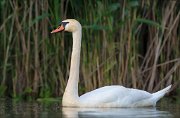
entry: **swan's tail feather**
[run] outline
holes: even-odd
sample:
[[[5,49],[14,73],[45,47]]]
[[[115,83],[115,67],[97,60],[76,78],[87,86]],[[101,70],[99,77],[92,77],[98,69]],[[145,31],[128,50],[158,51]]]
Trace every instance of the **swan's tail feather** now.
[[[153,96],[153,100],[155,103],[167,93],[168,93],[172,85],[169,85],[169,86],[163,89],[152,94]]]

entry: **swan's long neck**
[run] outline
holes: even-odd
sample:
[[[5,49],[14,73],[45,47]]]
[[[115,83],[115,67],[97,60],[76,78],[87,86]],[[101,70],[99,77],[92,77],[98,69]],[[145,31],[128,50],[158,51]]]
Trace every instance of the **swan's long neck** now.
[[[82,38],[81,30],[81,26],[78,31],[73,32],[73,47],[72,51],[71,60],[70,73],[68,81],[64,94],[63,99],[67,99],[74,101],[78,101],[79,98],[78,93],[78,88],[79,76],[79,72],[80,58],[81,42],[81,36]],[[65,101],[67,100],[63,100]]]

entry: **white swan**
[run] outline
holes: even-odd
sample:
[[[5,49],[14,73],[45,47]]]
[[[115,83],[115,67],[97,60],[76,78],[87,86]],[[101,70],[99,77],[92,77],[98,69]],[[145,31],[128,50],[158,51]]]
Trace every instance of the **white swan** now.
[[[81,45],[82,29],[81,25],[77,20],[73,19],[68,19],[63,21],[62,21],[61,25],[56,29],[51,32],[52,33],[56,33],[64,30],[65,31],[72,32],[73,38],[73,46],[71,58],[71,62],[69,79],[64,93],[62,101],[62,105],[68,107],[136,107],[151,106],[155,106],[157,101],[161,98],[170,90],[171,86],[171,85],[155,93],[151,93],[141,90],[129,88],[126,88],[122,86],[117,85],[113,86],[106,86],[92,91],[80,96],[78,94],[78,87],[79,75],[80,55]]]

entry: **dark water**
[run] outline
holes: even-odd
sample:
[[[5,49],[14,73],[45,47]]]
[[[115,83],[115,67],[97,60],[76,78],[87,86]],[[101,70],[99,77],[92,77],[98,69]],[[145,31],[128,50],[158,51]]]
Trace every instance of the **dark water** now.
[[[0,100],[0,118],[57,118],[106,118],[165,118],[180,117],[180,108],[178,104],[162,103],[157,104],[157,107],[143,108],[62,108],[60,104],[56,102],[47,103],[35,102],[17,102],[10,100]]]

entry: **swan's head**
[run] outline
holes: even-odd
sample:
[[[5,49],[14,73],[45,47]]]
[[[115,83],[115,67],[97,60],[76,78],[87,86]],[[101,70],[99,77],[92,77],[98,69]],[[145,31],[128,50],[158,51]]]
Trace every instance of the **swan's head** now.
[[[65,19],[67,20],[63,20],[60,25],[60,26],[51,32],[51,33],[55,33],[63,31],[74,32],[79,31],[77,30],[81,30],[81,25],[77,20],[73,19]]]

